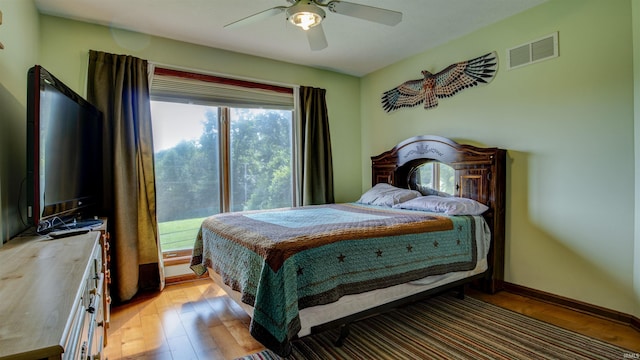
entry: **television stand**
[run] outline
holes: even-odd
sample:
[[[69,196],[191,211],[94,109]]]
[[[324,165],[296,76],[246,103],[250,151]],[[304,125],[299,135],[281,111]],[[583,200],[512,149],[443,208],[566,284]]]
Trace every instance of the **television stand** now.
[[[42,223],[36,227],[36,233],[42,235],[46,235],[51,232],[58,231],[87,228],[90,230],[98,230],[104,227],[105,222],[103,218],[88,218],[84,219],[74,219],[64,220],[60,219],[48,220]]]
[[[104,221],[100,219],[82,219],[80,220],[76,220],[67,224],[66,227],[69,228],[78,228],[93,227],[103,225]]]

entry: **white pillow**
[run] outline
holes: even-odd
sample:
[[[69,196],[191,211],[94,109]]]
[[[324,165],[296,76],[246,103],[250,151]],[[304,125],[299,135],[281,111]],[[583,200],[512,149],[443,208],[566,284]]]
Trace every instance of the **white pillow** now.
[[[421,196],[420,192],[408,189],[403,189],[384,183],[379,183],[363,194],[357,202],[359,203],[366,204],[391,207],[392,206],[415,198]]]
[[[449,215],[479,215],[485,212],[488,208],[487,206],[472,199],[456,197],[423,196],[422,196],[393,206],[394,208],[398,208],[414,210],[418,210],[442,213]]]

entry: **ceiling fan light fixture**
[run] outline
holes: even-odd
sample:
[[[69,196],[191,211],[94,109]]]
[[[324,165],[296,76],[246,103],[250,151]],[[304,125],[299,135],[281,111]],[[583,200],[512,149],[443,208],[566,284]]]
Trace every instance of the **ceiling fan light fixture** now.
[[[326,15],[324,11],[317,6],[312,4],[312,2],[308,2],[305,4],[299,3],[295,5],[290,7],[286,10],[287,20],[291,22],[294,25],[300,27],[305,30],[309,30],[310,28],[320,24]]]

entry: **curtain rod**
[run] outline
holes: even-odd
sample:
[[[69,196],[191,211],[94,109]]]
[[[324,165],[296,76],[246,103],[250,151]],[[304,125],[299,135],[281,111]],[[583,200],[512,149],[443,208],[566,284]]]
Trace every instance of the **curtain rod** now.
[[[276,86],[285,87],[291,88],[295,90],[299,89],[300,85],[277,82],[247,77],[232,75],[210,71],[201,69],[197,69],[186,67],[166,64],[147,60],[149,64],[152,64],[153,66],[171,70],[182,71],[214,76],[222,77],[244,81],[259,83]]]

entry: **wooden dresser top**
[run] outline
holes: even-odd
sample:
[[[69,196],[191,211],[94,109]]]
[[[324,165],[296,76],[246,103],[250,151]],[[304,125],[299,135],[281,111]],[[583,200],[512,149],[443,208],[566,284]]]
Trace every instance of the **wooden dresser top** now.
[[[0,359],[24,359],[53,357],[58,356],[63,350],[63,344],[70,326],[71,315],[80,302],[81,285],[88,270],[94,248],[99,245],[100,232],[92,231],[85,234],[57,239],[52,239],[46,236],[18,237],[4,244],[0,249]]]

